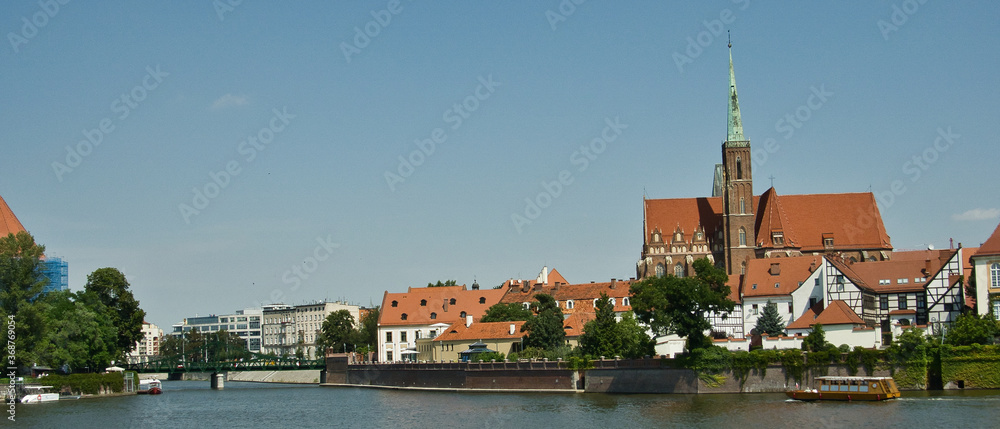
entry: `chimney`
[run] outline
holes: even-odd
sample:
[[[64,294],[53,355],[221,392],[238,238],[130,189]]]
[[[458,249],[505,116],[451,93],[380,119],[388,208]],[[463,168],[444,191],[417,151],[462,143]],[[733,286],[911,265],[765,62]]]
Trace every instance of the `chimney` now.
[[[559,281],[555,282],[554,281],[553,287],[553,291],[558,291],[561,284],[561,282],[557,282]]]
[[[466,318],[465,324],[467,328],[471,326],[473,323],[473,316],[471,315],[467,315]]]
[[[534,290],[537,291],[541,291],[542,289],[543,283],[539,282],[534,284]]]
[[[617,285],[617,280],[616,278],[612,278],[610,282],[610,289],[616,289]]]
[[[772,263],[770,266],[770,275],[774,276],[775,275],[780,275],[780,263]]]
[[[515,324],[511,323],[509,326],[509,333],[510,335],[514,335],[515,331]]]
[[[547,266],[543,266],[543,268],[538,277],[536,281],[542,284],[547,284],[548,282],[548,271]]]

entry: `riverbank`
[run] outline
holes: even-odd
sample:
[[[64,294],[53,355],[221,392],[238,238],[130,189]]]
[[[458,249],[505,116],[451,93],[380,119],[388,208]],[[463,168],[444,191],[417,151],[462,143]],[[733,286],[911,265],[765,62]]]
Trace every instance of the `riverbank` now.
[[[226,373],[226,381],[298,384],[320,384],[320,370],[287,370],[285,371],[231,371]],[[189,381],[208,381],[212,373],[206,372],[189,372],[182,374],[180,380]],[[166,380],[170,379],[170,374],[164,373],[144,373],[138,375],[138,379],[143,379],[156,378],[162,380]]]

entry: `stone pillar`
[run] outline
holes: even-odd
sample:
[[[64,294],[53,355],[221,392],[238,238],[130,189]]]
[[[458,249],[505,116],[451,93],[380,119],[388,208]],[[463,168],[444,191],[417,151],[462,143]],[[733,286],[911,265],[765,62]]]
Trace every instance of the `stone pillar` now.
[[[211,389],[216,390],[220,390],[224,389],[224,384],[226,377],[226,372],[215,372],[211,374],[210,379]]]

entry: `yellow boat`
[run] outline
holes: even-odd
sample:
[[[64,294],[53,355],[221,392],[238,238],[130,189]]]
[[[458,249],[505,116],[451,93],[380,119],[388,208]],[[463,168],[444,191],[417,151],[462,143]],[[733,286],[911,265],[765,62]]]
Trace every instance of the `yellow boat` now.
[[[892,377],[828,376],[815,378],[818,385],[815,389],[792,390],[785,393],[792,399],[807,401],[824,400],[855,401],[876,401],[900,398],[900,393]]]

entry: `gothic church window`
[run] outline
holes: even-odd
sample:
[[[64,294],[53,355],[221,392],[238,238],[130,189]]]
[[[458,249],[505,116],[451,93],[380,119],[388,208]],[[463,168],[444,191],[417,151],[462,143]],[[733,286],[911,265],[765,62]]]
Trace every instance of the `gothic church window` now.
[[[675,265],[674,270],[674,275],[679,278],[684,277],[684,269],[683,264],[679,263]]]
[[[738,180],[743,178],[742,171],[742,164],[741,159],[742,158],[738,157],[736,158],[736,162],[737,178]]]
[[[738,240],[739,246],[746,246],[746,232],[745,228],[741,227],[739,230],[738,236]]]
[[[657,277],[663,277],[665,274],[665,269],[663,265],[664,264],[657,264],[655,271]]]

